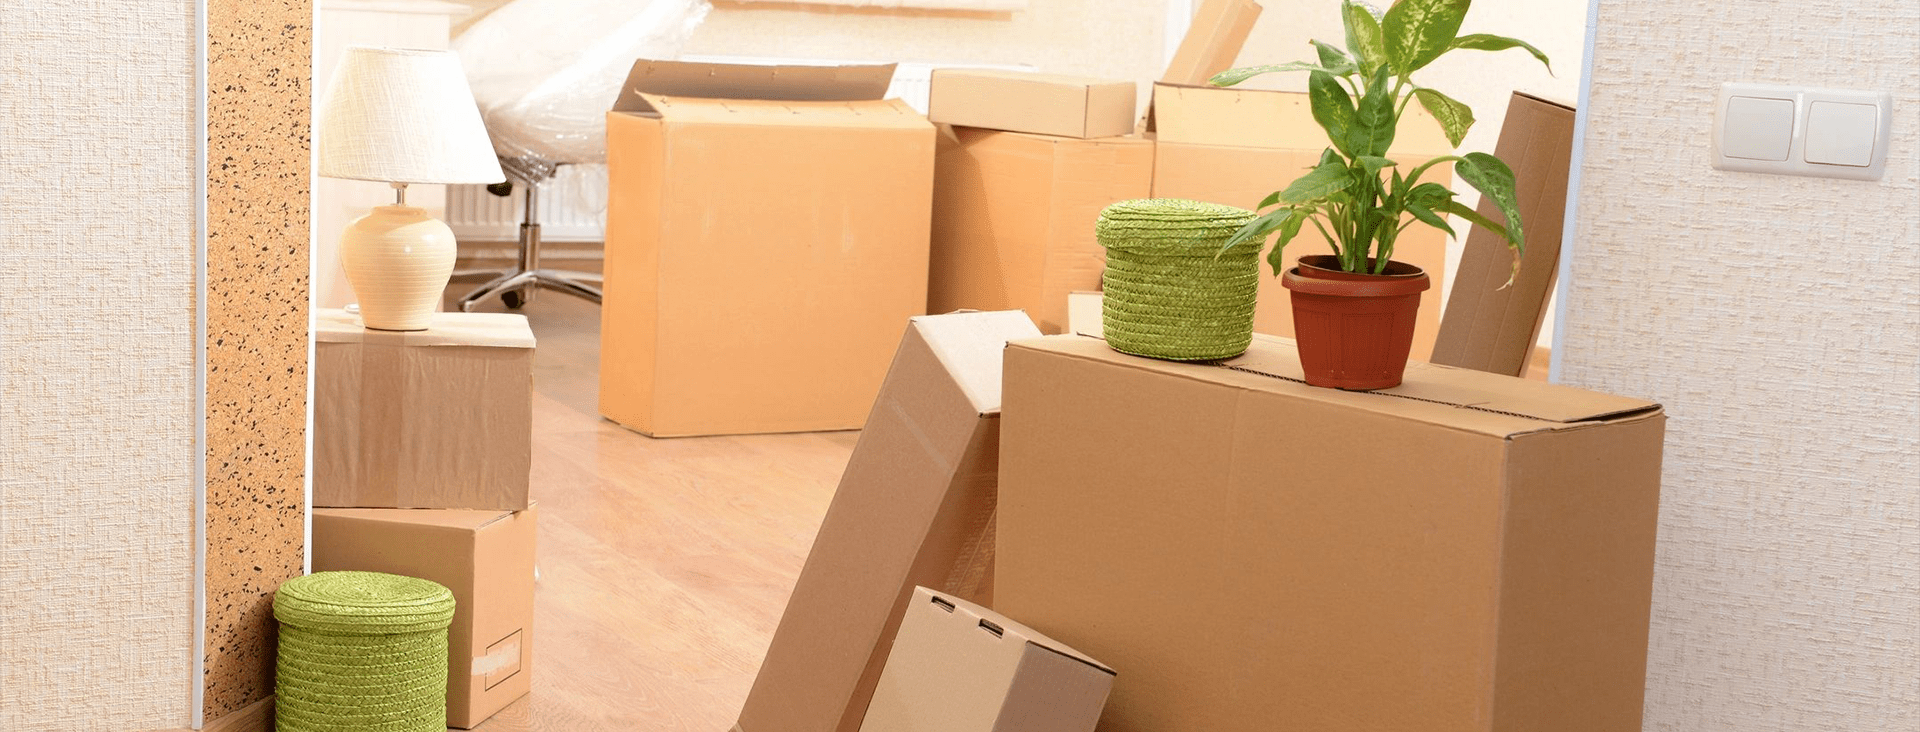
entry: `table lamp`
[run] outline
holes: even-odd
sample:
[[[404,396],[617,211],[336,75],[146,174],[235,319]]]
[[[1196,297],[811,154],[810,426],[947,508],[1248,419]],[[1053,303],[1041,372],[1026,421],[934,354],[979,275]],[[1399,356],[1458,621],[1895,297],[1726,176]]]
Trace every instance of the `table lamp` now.
[[[372,330],[425,331],[449,280],[457,252],[452,229],[420,208],[404,205],[407,184],[497,183],[505,180],[458,57],[449,51],[357,47],[347,49],[335,72],[317,121],[318,173],[322,176],[389,183],[395,191],[394,205],[380,206],[348,225],[340,240],[340,258],[358,302],[363,325]]]

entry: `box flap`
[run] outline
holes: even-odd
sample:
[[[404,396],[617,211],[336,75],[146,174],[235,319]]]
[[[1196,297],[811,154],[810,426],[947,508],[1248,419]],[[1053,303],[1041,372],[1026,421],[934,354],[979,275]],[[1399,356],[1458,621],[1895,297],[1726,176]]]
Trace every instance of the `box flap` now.
[[[314,340],[323,343],[364,343],[430,347],[447,346],[535,348],[535,339],[524,315],[503,313],[435,313],[427,330],[406,332],[371,330],[364,328],[359,316],[339,309],[317,309],[315,313]]]
[[[1233,359],[1208,363],[1185,363],[1129,356],[1113,350],[1100,340],[1072,335],[1013,342],[1010,347],[1044,350],[1146,371],[1169,373],[1202,380],[1234,384],[1248,389],[1331,402],[1427,422],[1445,423],[1447,412],[1433,410],[1434,405],[1509,419],[1461,421],[1456,427],[1489,434],[1512,435],[1564,426],[1603,421],[1660,410],[1660,404],[1530,380],[1411,361],[1400,387],[1368,392],[1354,392],[1308,386],[1292,340],[1257,334],[1247,353]],[[1261,377],[1257,379],[1236,378],[1222,371]]]
[[[314,507],[314,515],[343,519],[401,523],[424,526],[433,526],[476,531],[501,520],[511,517],[515,512],[503,510],[435,509],[361,508],[328,508]]]
[[[997,312],[967,312],[914,317],[911,322],[969,400],[980,414],[991,414],[1000,411],[1003,361],[1002,356],[1006,343],[1012,340],[1041,337],[1041,333],[1023,311],[1001,311]]]
[[[650,111],[647,116],[656,116],[682,123],[795,127],[927,130],[930,126],[926,119],[902,100],[822,101],[734,100],[640,94]]]
[[[647,112],[652,110],[642,94],[682,97],[795,101],[865,101],[882,99],[891,83],[896,64],[860,65],[762,65],[672,61],[642,59],[635,62],[612,108],[616,112]]]
[[[1154,100],[1158,142],[1278,149],[1322,150],[1330,145],[1325,132],[1313,118],[1307,93],[1160,83],[1155,85]],[[1409,105],[1403,114],[1391,151],[1395,153],[1435,156],[1449,154],[1454,150],[1437,121],[1419,105]]]
[[[1160,81],[1179,84],[1203,84],[1214,75],[1230,68],[1242,49],[1263,9],[1256,0],[1205,0],[1195,13],[1191,23]]]

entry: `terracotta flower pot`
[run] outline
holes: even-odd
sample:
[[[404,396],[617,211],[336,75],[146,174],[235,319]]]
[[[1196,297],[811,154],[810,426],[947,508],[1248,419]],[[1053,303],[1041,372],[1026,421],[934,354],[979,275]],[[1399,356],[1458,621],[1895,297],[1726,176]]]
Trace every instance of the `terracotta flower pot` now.
[[[1317,386],[1354,390],[1386,389],[1400,384],[1411,348],[1421,294],[1431,286],[1429,277],[1419,267],[1390,260],[1383,275],[1344,272],[1333,255],[1311,255],[1301,258],[1298,266],[1284,273],[1283,285],[1290,290],[1296,338],[1307,383]]]

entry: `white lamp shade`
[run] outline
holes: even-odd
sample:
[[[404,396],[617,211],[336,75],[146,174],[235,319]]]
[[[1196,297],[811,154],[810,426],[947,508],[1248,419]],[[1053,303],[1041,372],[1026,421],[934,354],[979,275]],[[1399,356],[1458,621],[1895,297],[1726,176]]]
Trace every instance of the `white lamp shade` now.
[[[318,172],[321,176],[395,183],[495,183],[505,180],[458,57],[449,51],[355,47],[347,49],[332,77],[317,123]]]

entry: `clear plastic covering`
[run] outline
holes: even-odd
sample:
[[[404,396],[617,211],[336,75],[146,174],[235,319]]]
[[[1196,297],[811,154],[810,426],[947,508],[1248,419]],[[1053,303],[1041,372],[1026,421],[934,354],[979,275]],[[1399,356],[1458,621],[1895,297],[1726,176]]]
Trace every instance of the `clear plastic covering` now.
[[[467,28],[452,44],[460,57],[497,152],[511,170],[551,173],[555,165],[605,161],[605,117],[636,58],[674,58],[710,9],[709,0],[513,0]]]

